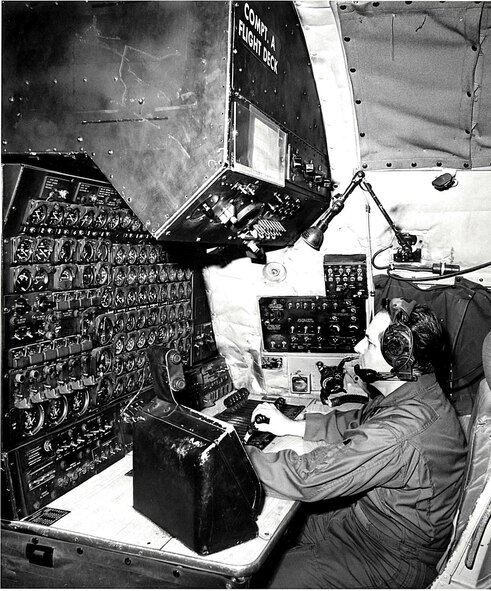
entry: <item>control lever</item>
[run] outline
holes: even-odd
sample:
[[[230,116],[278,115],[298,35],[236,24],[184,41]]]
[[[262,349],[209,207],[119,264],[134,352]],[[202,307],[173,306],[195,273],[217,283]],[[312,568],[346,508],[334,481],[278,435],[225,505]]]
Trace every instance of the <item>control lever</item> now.
[[[254,422],[251,422],[243,439],[243,443],[246,444],[256,429],[256,424],[265,423],[269,423],[269,418],[263,415],[259,414],[255,417]],[[274,405],[281,413],[285,407],[286,403],[286,399],[280,397],[275,400]]]

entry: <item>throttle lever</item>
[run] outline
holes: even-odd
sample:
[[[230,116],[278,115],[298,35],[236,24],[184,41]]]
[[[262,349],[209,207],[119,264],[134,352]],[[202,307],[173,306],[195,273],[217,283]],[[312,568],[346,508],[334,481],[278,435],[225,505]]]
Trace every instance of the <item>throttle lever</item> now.
[[[243,443],[246,444],[256,429],[256,424],[264,423],[268,423],[270,422],[269,418],[259,413],[252,422],[251,422],[243,439]],[[286,403],[285,399],[281,397],[278,397],[273,404],[281,413],[285,407]]]

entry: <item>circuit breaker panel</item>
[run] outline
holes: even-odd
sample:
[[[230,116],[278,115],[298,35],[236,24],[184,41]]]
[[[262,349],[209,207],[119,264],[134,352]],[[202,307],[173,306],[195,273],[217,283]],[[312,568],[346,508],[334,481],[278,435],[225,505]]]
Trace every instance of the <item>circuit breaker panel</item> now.
[[[4,165],[5,215],[3,242],[3,283],[4,333],[2,402],[4,479],[13,513],[23,517],[46,504],[123,456],[128,443],[120,414],[121,406],[136,394],[151,391],[151,380],[146,353],[147,346],[161,344],[178,349],[187,367],[216,353],[211,323],[195,318],[195,270],[176,259],[150,235],[111,185],[98,173],[80,176],[28,164],[10,163]]]

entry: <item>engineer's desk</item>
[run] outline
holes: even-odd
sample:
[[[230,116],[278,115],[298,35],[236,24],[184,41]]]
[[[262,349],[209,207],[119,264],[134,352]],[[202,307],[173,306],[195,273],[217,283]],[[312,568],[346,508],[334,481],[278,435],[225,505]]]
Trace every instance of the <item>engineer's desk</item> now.
[[[246,585],[249,579],[261,566],[281,536],[294,514],[298,503],[267,496],[264,507],[258,518],[259,535],[254,539],[222,551],[205,556],[196,554],[145,517],[133,509],[132,488],[132,454],[128,453],[124,458],[47,506],[66,514],[51,525],[42,525],[24,520],[4,522],[2,534],[2,587],[40,588],[157,588],[236,587]],[[267,452],[289,447],[303,454],[314,446],[298,438],[277,438],[268,446]],[[309,400],[308,410],[321,410],[320,404]],[[217,414],[221,409],[218,405],[206,414]],[[289,403],[306,404],[298,399],[287,399]],[[161,500],[165,503],[165,490]]]

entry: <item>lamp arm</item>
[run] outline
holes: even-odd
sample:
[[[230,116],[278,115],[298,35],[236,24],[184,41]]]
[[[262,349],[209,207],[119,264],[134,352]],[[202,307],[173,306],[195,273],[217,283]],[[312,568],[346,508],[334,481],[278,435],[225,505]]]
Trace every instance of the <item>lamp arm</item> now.
[[[357,171],[351,180],[350,183],[343,193],[335,195],[330,206],[318,220],[315,225],[322,229],[327,229],[328,225],[337,214],[344,208],[344,204],[346,200],[351,194],[363,181],[365,174],[363,171]]]

